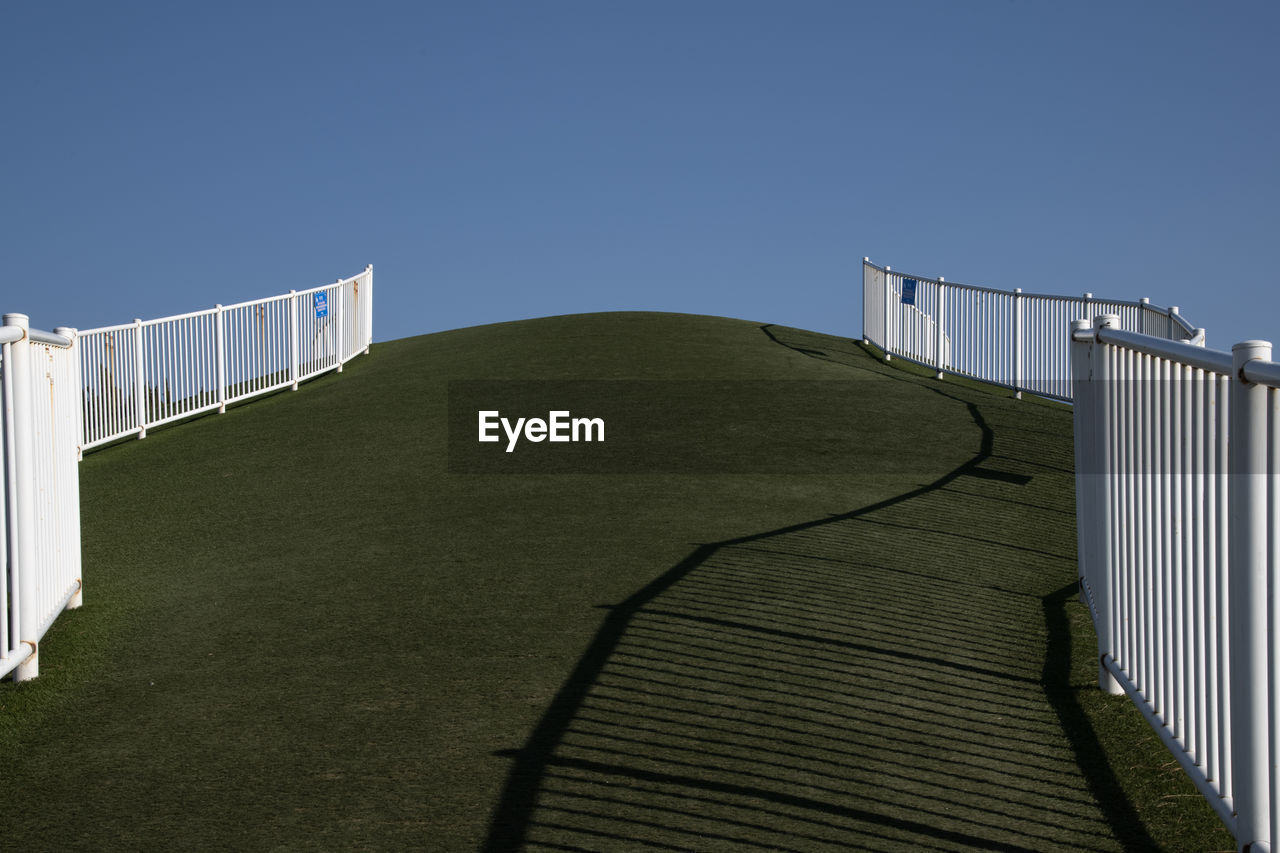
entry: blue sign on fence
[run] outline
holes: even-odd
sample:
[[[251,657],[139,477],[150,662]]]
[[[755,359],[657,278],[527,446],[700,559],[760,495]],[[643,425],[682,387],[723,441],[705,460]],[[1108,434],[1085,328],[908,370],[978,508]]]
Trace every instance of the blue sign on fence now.
[[[320,291],[313,294],[313,299],[316,319],[327,317],[328,313],[327,300],[327,292]]]
[[[901,300],[902,304],[911,305],[915,305],[916,288],[918,283],[915,279],[903,279]]]

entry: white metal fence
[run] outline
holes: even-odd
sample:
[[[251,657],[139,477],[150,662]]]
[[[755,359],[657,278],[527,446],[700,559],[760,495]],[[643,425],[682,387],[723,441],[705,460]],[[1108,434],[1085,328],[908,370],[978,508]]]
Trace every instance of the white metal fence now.
[[[329,370],[341,370],[344,363],[369,348],[372,332],[373,271],[371,266],[358,275],[322,287],[175,316],[83,331],[76,338],[84,383],[82,451],[128,435],[146,436],[146,429],[215,409],[223,412],[227,404],[290,386]]]
[[[895,356],[947,372],[1074,403],[1078,552],[1081,593],[1095,623],[1101,688],[1131,698],[1236,838],[1238,850],[1262,853],[1280,842],[1280,528],[1280,363],[1272,362],[1269,342],[1237,343],[1229,354],[1204,348],[1204,330],[1192,328],[1177,312],[1138,302],[1023,294],[906,276],[864,261],[864,339]]]
[[[1280,597],[1280,397],[1280,365],[1271,361],[1271,344],[1258,341],[1238,343],[1229,354],[1120,330],[1119,317],[1108,314],[1074,323],[1076,471],[1081,588],[1097,630],[1100,686],[1131,696],[1235,836],[1240,850],[1271,850],[1280,814],[1280,740],[1280,630],[1276,630]]]
[[[357,275],[323,287],[177,316],[85,331],[59,327],[53,334],[30,329],[26,315],[6,314],[0,330],[0,370],[3,489],[0,493],[0,675],[22,680],[38,676],[38,643],[62,609],[81,605],[82,593],[77,459],[88,449],[131,435],[145,437],[147,429],[287,387],[331,370],[341,371],[344,363],[370,347],[372,332],[372,266]]]
[[[1203,345],[1204,330],[1192,328],[1179,314],[1177,307],[1162,310],[1144,299],[1134,302],[1096,299],[1089,292],[1079,297],[1034,294],[971,286],[899,273],[863,260],[863,339],[884,351],[887,358],[895,356],[933,368],[939,376],[951,373],[1046,397],[1071,400],[1071,363],[1067,342],[1070,321],[1105,313],[1120,315],[1122,328],[1176,340],[1189,340]]]
[[[0,654],[0,677],[13,672],[20,681],[38,675],[38,643],[63,608],[81,604],[80,532],[77,458],[79,386],[71,329],[58,329],[56,335],[30,329],[26,315],[6,314],[0,331],[0,382],[4,399],[0,411],[0,434],[3,438],[4,489],[0,493]]]

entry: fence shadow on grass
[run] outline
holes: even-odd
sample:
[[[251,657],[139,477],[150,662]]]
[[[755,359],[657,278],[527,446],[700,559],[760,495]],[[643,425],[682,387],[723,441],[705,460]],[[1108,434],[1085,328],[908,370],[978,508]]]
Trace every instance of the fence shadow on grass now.
[[[1061,522],[1061,475],[1050,462],[1013,446],[1003,448],[983,406],[923,381],[921,386],[964,404],[983,440],[977,455],[928,484],[842,514],[699,547],[653,582],[609,610],[603,625],[523,747],[504,753],[513,763],[492,819],[485,850],[983,849],[1016,851],[1145,849],[1153,846],[1110,773],[1069,683],[1070,640],[1061,606],[1073,590],[1072,527]],[[764,329],[778,343],[816,357],[841,359],[783,339],[779,330]]]

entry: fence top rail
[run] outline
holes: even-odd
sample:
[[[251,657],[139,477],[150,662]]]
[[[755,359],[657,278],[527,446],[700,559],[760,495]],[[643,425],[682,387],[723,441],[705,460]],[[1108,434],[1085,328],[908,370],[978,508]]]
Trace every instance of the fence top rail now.
[[[71,347],[76,332],[72,329],[59,327],[59,331],[67,333],[49,332],[30,327],[27,315],[14,313],[3,315],[4,325],[0,327],[0,344],[13,342],[21,340],[25,337],[31,341],[61,347]]]
[[[1089,293],[1073,296],[1004,290],[993,288],[966,284],[904,273],[874,264],[867,258],[863,258],[864,267],[869,267],[885,273],[927,283],[940,284],[953,289],[962,289],[974,292],[1036,299],[1062,301],[1087,301],[1099,309],[1115,307],[1144,309],[1150,312],[1169,318],[1179,325],[1188,335],[1194,335],[1199,331],[1193,326],[1173,308],[1167,308],[1152,304],[1149,300],[1124,300],[1096,297]]]
[[[297,291],[293,294],[300,297],[310,295],[322,291],[330,290],[334,288],[342,287],[357,281],[361,276],[355,276],[324,285]]]
[[[372,269],[372,265],[368,265],[364,271],[336,282],[298,291],[195,311],[183,314],[90,329],[77,333],[81,335],[108,333],[134,328],[140,325],[147,326],[215,314],[220,308],[224,311],[245,308],[285,300],[295,296],[303,296],[351,283],[368,274]]]
[[[1101,299],[1085,294],[1071,296],[1059,294],[1046,294],[1006,290],[957,282],[911,274],[876,265],[864,258],[864,265],[888,274],[912,279],[920,282],[943,285],[949,288],[1008,296],[1020,296],[1026,298],[1078,301],[1087,299],[1091,302],[1105,304],[1137,307],[1148,303]]]
[[[28,331],[28,336],[31,341],[65,348],[70,347],[73,341],[73,337],[56,333],[51,333],[36,329],[32,329]]]
[[[1228,353],[1199,346],[1190,341],[1175,341],[1139,333],[1108,328],[1098,328],[1096,332],[1096,339],[1100,342],[1126,348],[1139,353],[1159,357],[1185,365],[1224,375],[1232,374],[1232,356]]]
[[[1280,363],[1272,361],[1251,360],[1246,362],[1242,369],[1243,377],[1248,381],[1274,388],[1280,388]]]
[[[215,314],[217,310],[215,307],[211,309],[204,309],[183,314],[141,321],[141,326],[149,326],[195,318]]]
[[[79,332],[80,337],[95,335],[106,334],[136,328],[136,323],[126,323],[90,329]]]
[[[365,270],[355,275],[340,279],[332,283],[317,286],[309,289],[296,291],[296,295],[301,296],[352,283],[365,276],[373,269],[370,263]]]
[[[283,294],[274,296],[262,298],[226,305],[219,306],[223,312],[250,307],[258,306],[290,299],[292,294]],[[211,309],[215,313],[219,308]]]

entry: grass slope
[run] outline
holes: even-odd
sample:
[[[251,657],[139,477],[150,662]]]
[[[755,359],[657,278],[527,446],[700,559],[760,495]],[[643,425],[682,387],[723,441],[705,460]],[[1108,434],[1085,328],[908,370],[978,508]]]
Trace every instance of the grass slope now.
[[[62,616],[42,645],[43,676],[33,683],[0,685],[0,793],[0,835],[7,849],[688,849],[1207,850],[1233,845],[1128,702],[1092,690],[1092,634],[1074,595],[1074,514],[1069,412],[883,366],[856,344],[822,335],[719,318],[637,313],[575,316],[475,328],[380,344],[338,376],[89,456],[81,467],[86,607]],[[711,406],[742,413],[744,389],[762,425],[775,415],[799,433],[771,447],[753,474],[759,443],[744,443],[732,474],[449,474],[446,456],[448,379],[728,379]],[[786,473],[815,441],[830,449],[833,474]],[[777,380],[810,380],[811,399],[768,397]]]

